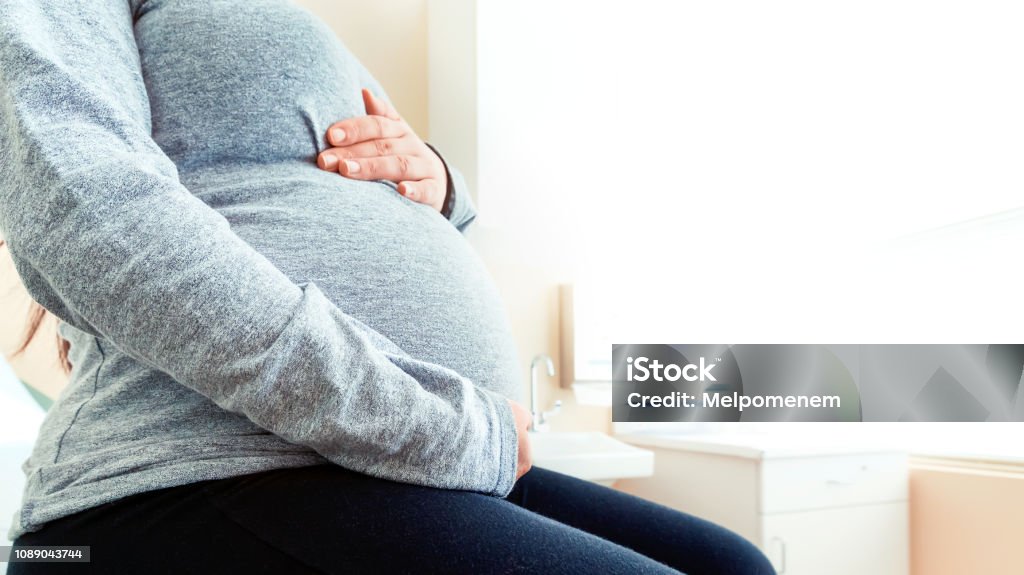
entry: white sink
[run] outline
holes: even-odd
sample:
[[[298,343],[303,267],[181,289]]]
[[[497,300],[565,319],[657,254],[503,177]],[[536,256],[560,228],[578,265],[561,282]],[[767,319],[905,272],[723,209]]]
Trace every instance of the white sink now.
[[[617,440],[606,434],[597,432],[531,432],[530,437],[534,465],[583,479],[609,485],[618,479],[627,478],[646,477],[653,474],[654,458],[653,452],[633,446]]]

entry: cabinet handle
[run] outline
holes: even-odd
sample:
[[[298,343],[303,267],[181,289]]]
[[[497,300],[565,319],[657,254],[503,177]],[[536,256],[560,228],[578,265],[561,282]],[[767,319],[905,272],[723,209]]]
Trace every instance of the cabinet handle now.
[[[769,545],[775,546],[773,545],[777,543],[781,552],[780,563],[777,569],[777,575],[784,575],[786,571],[786,546],[785,541],[781,538],[776,536],[769,541]]]

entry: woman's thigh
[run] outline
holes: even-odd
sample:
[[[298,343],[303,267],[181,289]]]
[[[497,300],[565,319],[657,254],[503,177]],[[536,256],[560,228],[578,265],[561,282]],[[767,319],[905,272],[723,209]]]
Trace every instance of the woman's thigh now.
[[[733,532],[710,522],[616,490],[547,470],[535,468],[520,479],[507,499],[528,510],[619,544],[691,575],[773,575],[775,571],[765,556],[751,543]]]
[[[82,569],[82,564],[68,565],[70,572],[142,572],[355,573],[675,573],[671,569],[636,552],[501,499],[465,492],[432,489],[377,479],[329,465],[275,471],[163,490],[122,500],[51,523],[40,532],[19,538],[18,545],[92,545],[92,571]],[[52,564],[17,564],[10,573],[52,572]]]

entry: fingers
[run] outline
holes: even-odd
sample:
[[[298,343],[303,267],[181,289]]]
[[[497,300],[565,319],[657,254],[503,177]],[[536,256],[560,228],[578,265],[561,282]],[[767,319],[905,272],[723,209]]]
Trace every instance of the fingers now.
[[[333,124],[328,130],[328,140],[332,146],[347,146],[361,142],[384,138],[398,138],[405,135],[409,132],[408,127],[393,107],[386,101],[373,95],[368,89],[362,89],[362,95],[368,116],[350,118]]]
[[[421,155],[421,145],[412,138],[387,138],[362,142],[344,147],[328,148],[321,153],[317,163],[324,169],[336,169],[338,160],[357,158],[363,158],[394,155]],[[335,156],[328,160],[327,156]],[[332,167],[324,167],[327,163]]]
[[[446,190],[442,189],[440,182],[432,178],[428,178],[417,181],[403,181],[399,183],[398,192],[409,199],[421,203],[430,205],[441,211],[444,202]]]
[[[387,180],[397,182],[430,178],[433,174],[432,167],[429,162],[420,157],[407,155],[392,155],[388,156],[353,158],[340,160],[338,164],[338,172],[345,177],[362,180]]]
[[[385,116],[393,120],[401,120],[396,110],[385,100],[374,96],[371,91],[363,87],[362,94],[365,108],[368,114]]]
[[[333,124],[328,130],[328,142],[334,146],[346,146],[365,141],[384,138],[400,138],[408,133],[408,127],[404,122],[380,115],[369,115],[350,118]]]
[[[421,141],[386,100],[376,97],[367,89],[362,89],[362,95],[367,116],[350,118],[331,125],[328,129],[327,140],[333,147],[323,151],[317,156],[317,164],[321,169],[335,171],[348,178],[363,180],[386,180],[398,183],[398,192],[410,200],[429,205],[442,212],[446,194],[443,163]]]

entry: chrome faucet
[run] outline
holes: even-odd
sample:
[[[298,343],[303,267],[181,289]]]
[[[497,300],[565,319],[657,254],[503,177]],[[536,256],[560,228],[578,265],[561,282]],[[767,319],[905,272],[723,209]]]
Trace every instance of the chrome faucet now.
[[[552,378],[555,374],[555,369],[552,359],[546,355],[542,354],[534,357],[531,363],[530,370],[530,407],[532,418],[530,429],[532,431],[542,431],[546,426],[546,418],[559,412],[561,407],[561,401],[556,401],[552,410],[548,411],[542,411],[539,406],[537,368],[540,363],[546,363],[547,375]]]

